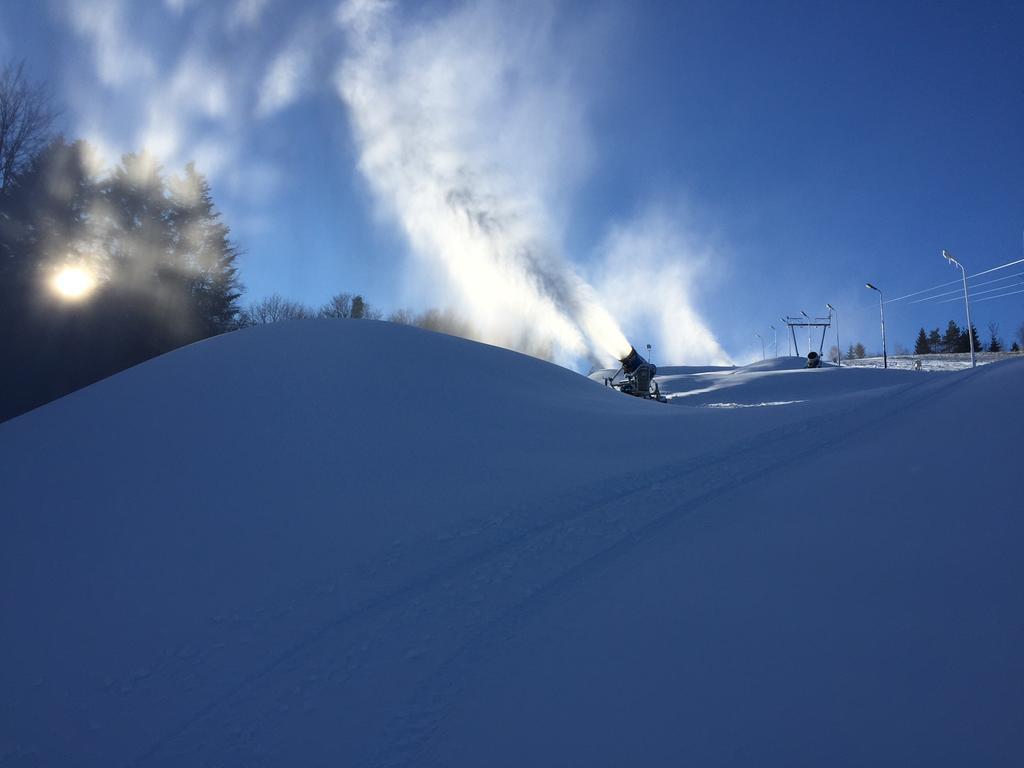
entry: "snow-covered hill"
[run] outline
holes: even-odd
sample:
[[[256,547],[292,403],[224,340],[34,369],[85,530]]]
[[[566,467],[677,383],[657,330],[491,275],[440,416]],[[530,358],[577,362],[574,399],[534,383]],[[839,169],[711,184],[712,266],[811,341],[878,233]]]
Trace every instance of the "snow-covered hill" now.
[[[789,370],[780,363],[736,369],[663,371],[669,406],[631,399],[564,369],[496,348],[380,322],[311,321],[250,329],[178,350],[0,426],[0,652],[0,764],[61,766],[300,765],[1017,765],[1024,759],[1024,604],[1019,459],[1024,361],[952,373],[839,369]]]

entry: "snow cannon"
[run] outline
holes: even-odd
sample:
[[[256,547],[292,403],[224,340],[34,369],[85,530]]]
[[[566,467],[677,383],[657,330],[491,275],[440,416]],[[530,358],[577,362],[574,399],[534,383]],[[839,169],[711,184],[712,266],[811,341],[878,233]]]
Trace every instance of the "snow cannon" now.
[[[821,366],[821,359],[820,355],[816,352],[812,350],[808,353],[807,357],[807,361],[806,368],[817,368]]]
[[[631,347],[629,354],[620,359],[621,367],[612,377],[605,379],[606,386],[612,386],[624,394],[665,403],[667,399],[661,396],[658,383],[654,380],[657,372],[656,366],[648,361],[636,351],[635,347]],[[614,381],[621,372],[624,378],[620,381]]]

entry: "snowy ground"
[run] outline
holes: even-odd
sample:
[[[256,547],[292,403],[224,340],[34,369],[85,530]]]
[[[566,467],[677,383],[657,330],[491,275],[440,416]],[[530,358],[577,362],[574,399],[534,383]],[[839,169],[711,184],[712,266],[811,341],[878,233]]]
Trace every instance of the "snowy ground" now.
[[[927,371],[945,371],[969,369],[971,366],[970,353],[940,354],[922,355],[897,355],[888,357],[888,368],[903,369],[914,369],[918,360],[921,362],[921,369]],[[1021,359],[1022,355],[1018,353],[1004,352],[995,353],[985,352],[977,352],[976,357],[976,362],[979,366],[1006,360]],[[844,359],[842,364],[852,367],[864,367],[883,368],[884,359],[880,356],[860,359]]]
[[[310,321],[254,329],[192,345],[0,425],[0,652],[0,765],[94,766],[267,765],[1020,765],[1024,759],[1024,532],[1019,475],[1024,360],[947,373],[837,368],[803,371],[784,359],[738,369],[662,369],[669,405],[634,400],[568,371],[493,347],[379,322]]]

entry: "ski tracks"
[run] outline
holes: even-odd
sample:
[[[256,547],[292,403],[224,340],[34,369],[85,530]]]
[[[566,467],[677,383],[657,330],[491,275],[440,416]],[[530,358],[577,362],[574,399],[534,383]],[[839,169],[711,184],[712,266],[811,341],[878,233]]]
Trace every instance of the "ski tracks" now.
[[[202,752],[204,744],[223,744],[223,731],[232,735],[232,753],[218,755],[218,762],[256,764],[273,760],[275,720],[281,713],[299,711],[312,721],[337,722],[338,757],[363,766],[404,766],[428,762],[431,739],[483,660],[492,658],[520,624],[557,597],[725,493],[873,427],[888,416],[950,387],[968,373],[955,377],[925,377],[886,396],[868,418],[861,403],[833,413],[829,423],[848,426],[821,430],[816,416],[784,425],[682,463],[617,477],[572,494],[571,500],[552,500],[552,509],[563,513],[540,524],[524,510],[481,522],[473,536],[454,530],[436,537],[441,540],[491,538],[490,544],[449,560],[445,565],[383,589],[376,596],[344,609],[214,699],[159,739],[129,765],[172,764],[185,753]],[[376,677],[401,675],[410,693],[374,708]],[[345,702],[369,702],[357,712],[324,712],[315,702],[337,700],[338,689],[345,689]],[[261,685],[274,672],[277,697],[260,696]],[[372,745],[369,754],[360,754],[356,742]]]

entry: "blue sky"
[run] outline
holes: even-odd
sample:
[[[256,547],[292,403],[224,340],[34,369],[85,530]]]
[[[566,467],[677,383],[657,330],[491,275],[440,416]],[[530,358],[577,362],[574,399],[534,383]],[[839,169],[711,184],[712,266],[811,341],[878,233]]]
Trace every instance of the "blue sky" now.
[[[894,297],[958,278],[939,254],[946,247],[975,272],[1024,257],[1024,7],[1019,3],[580,2],[522,4],[425,2],[379,8],[371,3],[231,1],[7,0],[0,9],[0,57],[26,59],[33,76],[49,80],[64,109],[63,129],[94,141],[108,158],[147,146],[173,168],[193,158],[212,179],[216,198],[246,255],[241,268],[249,299],[275,292],[315,304],[337,291],[361,291],[384,309],[466,305],[489,339],[515,346],[552,342],[580,353],[557,327],[564,318],[523,287],[513,253],[523,242],[540,243],[542,269],[580,276],[638,347],[649,341],[678,361],[760,355],[755,337],[781,315],[839,306],[844,345],[856,339],[878,348],[877,300],[862,284],[869,279]],[[421,201],[458,178],[509,236],[493,247],[493,269],[474,272],[477,240],[456,238]],[[900,302],[888,306],[890,343],[911,346],[917,329],[963,320],[963,303]],[[996,321],[1007,343],[1024,320],[1024,294],[973,304],[978,330]],[[535,334],[526,315],[546,317],[551,332]]]

